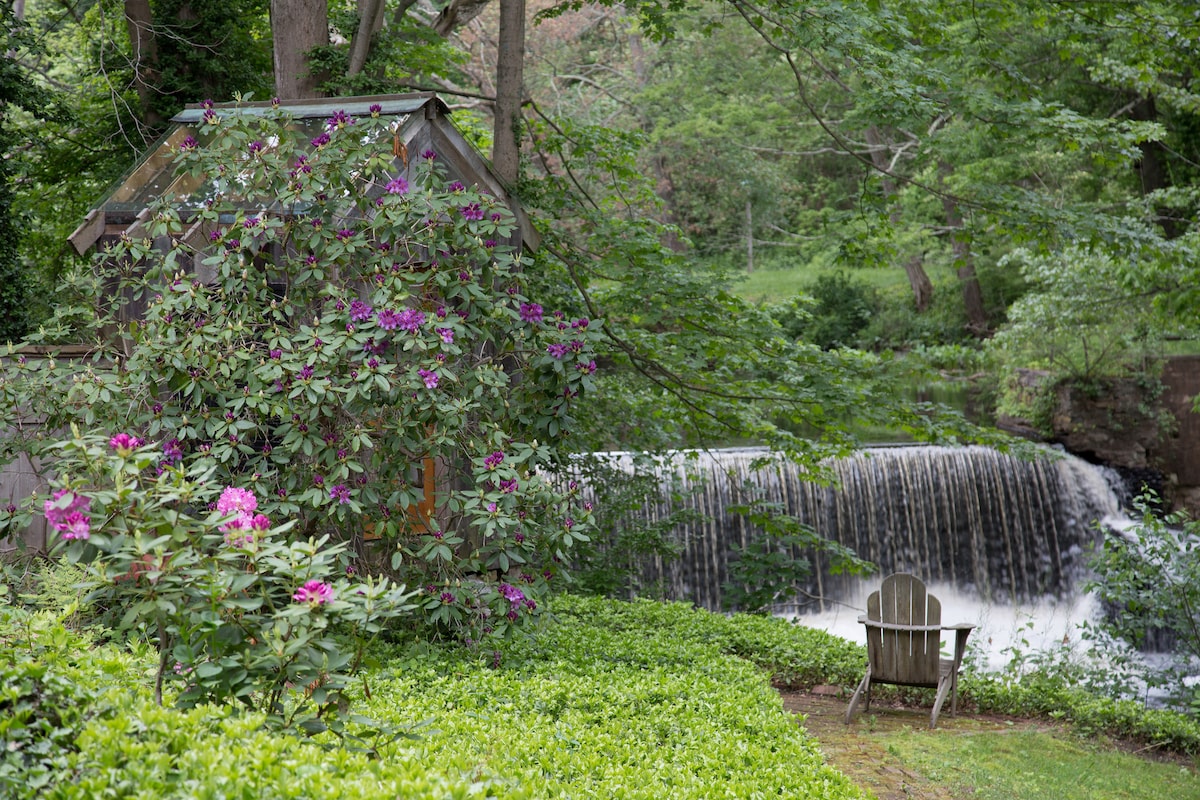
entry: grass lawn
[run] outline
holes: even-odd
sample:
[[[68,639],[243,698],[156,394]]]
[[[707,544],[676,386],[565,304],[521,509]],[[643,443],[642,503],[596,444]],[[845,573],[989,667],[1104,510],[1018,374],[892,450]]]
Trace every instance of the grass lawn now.
[[[1195,769],[1184,764],[1155,762],[1117,749],[1111,743],[1034,731],[984,732],[923,737],[893,733],[881,739],[890,752],[911,768],[958,793],[984,800],[1093,800],[1145,800],[1149,798],[1200,798],[1200,780]]]
[[[907,289],[908,283],[907,277],[902,268],[886,269],[831,270],[802,264],[780,267],[766,267],[747,274],[734,285],[734,291],[744,298],[753,302],[776,303],[793,296],[815,281],[821,275],[844,271],[854,280],[880,290]],[[952,270],[948,268],[931,268],[930,277],[935,283],[955,279]]]

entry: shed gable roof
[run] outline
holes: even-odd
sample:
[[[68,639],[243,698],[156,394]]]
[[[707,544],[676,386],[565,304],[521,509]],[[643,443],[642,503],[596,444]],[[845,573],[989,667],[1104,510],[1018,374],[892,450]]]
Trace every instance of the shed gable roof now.
[[[323,129],[324,121],[339,110],[353,117],[373,114],[372,106],[378,106],[378,116],[396,118],[393,130],[404,151],[415,155],[430,149],[437,153],[451,179],[479,187],[505,203],[516,217],[524,246],[537,247],[538,237],[527,216],[492,170],[485,159],[463,136],[449,119],[447,105],[432,93],[313,99],[275,105],[269,102],[219,104],[212,107],[218,115],[234,114],[258,117],[277,107],[291,119],[291,125],[316,137]],[[160,197],[177,199],[182,203],[202,191],[202,187],[188,176],[176,174],[174,159],[184,138],[191,136],[205,143],[198,129],[207,107],[194,103],[172,118],[173,127],[131,167],[119,181],[91,210],[68,239],[81,256],[103,238],[136,234],[149,216],[149,205]],[[397,156],[394,162],[395,175],[408,177],[410,159]],[[247,206],[263,207],[263,199],[247,198]]]

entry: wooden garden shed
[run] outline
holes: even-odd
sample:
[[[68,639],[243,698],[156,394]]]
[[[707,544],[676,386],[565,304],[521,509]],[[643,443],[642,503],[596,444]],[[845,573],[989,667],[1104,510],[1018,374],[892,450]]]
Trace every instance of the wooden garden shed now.
[[[323,133],[327,120],[340,112],[352,118],[377,116],[389,122],[393,150],[392,177],[408,180],[422,152],[434,151],[447,179],[479,188],[511,209],[518,225],[506,243],[519,248],[535,248],[539,239],[525,212],[512,198],[508,188],[494,175],[487,161],[450,120],[450,107],[433,93],[313,99],[281,103],[259,102],[190,105],[171,119],[172,126],[95,205],[67,239],[81,256],[123,237],[143,238],[153,203],[163,197],[185,208],[214,190],[202,179],[177,172],[176,163],[181,144],[190,137],[202,145],[207,142],[201,126],[205,114],[260,116],[280,111],[301,142],[308,142]],[[0,499],[15,503],[45,485],[37,468],[23,457],[0,470]],[[192,269],[201,280],[205,280],[203,261],[209,231],[197,222],[183,232],[183,242],[193,245],[196,255]],[[19,534],[27,547],[43,550],[47,542],[44,520],[36,514],[32,526]],[[271,208],[272,198],[246,197],[246,210]],[[127,318],[136,318],[145,308],[130,298],[122,314]],[[432,488],[434,466],[426,461],[426,485]],[[15,539],[0,540],[0,552],[15,547]],[[73,349],[63,348],[58,357],[72,358]],[[155,246],[168,247],[165,240]]]

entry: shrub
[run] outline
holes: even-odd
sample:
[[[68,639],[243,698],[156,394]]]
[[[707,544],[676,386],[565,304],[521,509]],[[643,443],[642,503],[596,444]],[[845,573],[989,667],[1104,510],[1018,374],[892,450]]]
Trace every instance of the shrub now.
[[[209,701],[235,701],[267,713],[276,724],[315,732],[330,726],[341,733],[350,680],[361,669],[367,647],[389,621],[412,616],[411,593],[383,578],[359,581],[347,575],[348,561],[345,544],[331,544],[328,539],[289,540],[284,535],[294,522],[275,525],[259,512],[252,492],[227,486],[217,499],[212,468],[162,468],[156,445],[144,445],[123,433],[106,442],[100,437],[79,437],[58,446],[59,488],[44,506],[45,514],[69,560],[85,566],[88,601],[108,611],[113,627],[151,642],[157,650],[156,696],[161,703],[165,681],[179,685],[176,702],[185,708]]]
[[[822,275],[804,289],[811,299],[797,297],[770,310],[790,339],[801,339],[826,349],[856,346],[860,333],[868,326],[879,304],[872,288],[842,272],[829,275]]]
[[[11,598],[0,586],[0,796],[15,799],[42,797],[44,792],[71,780],[71,757],[80,750],[78,738],[90,721],[108,718],[117,713],[117,704],[105,697],[100,662],[113,656],[94,657],[92,641],[66,628],[56,616],[45,612],[34,614],[10,605]],[[118,658],[119,666],[108,665],[112,669],[129,668],[129,658]]]
[[[1175,707],[1189,709],[1194,714],[1200,711],[1200,688],[1184,678],[1195,674],[1195,666],[1200,663],[1200,629],[1196,628],[1200,613],[1200,523],[1177,514],[1162,518],[1154,512],[1155,497],[1142,497],[1134,503],[1142,515],[1136,524],[1120,534],[1108,533],[1090,563],[1094,578],[1086,584],[1108,610],[1101,620],[1085,629],[1085,634],[1111,655],[1122,647],[1143,648],[1151,636],[1166,634],[1177,657],[1172,664],[1144,670],[1141,677],[1151,686],[1164,687]]]
[[[501,634],[530,616],[573,542],[586,539],[590,515],[575,491],[553,485],[541,470],[555,460],[554,446],[573,429],[572,411],[592,382],[598,321],[564,318],[524,294],[523,257],[506,243],[517,227],[512,214],[495,198],[449,179],[435,151],[397,156],[388,119],[334,114],[318,137],[306,143],[302,127],[279,115],[219,114],[209,107],[202,125],[178,145],[179,186],[196,187],[191,195],[167,198],[149,210],[144,239],[122,238],[72,279],[80,302],[64,304],[42,338],[60,335],[66,322],[88,321],[76,338],[97,344],[87,360],[11,358],[0,384],[0,423],[18,434],[31,407],[45,415],[43,430],[108,427],[158,444],[165,459],[255,494],[263,514],[295,521],[287,535],[301,541],[327,535],[352,547],[360,569],[391,570],[406,584],[423,588],[417,605],[435,631],[468,639]],[[40,434],[5,440],[5,450],[46,454]],[[524,603],[515,607],[497,588],[519,584]]]

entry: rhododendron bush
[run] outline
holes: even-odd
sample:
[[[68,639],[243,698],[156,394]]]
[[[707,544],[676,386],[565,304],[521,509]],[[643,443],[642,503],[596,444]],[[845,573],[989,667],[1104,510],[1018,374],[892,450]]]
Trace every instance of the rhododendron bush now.
[[[393,621],[411,617],[414,593],[384,577],[357,575],[345,543],[333,543],[328,536],[305,539],[293,536],[294,520],[272,519],[261,511],[256,494],[238,486],[220,486],[213,463],[163,469],[160,448],[128,434],[83,436],[78,433],[52,447],[60,486],[43,504],[43,512],[58,536],[56,544],[66,558],[85,566],[87,600],[103,622],[117,631],[148,640],[157,649],[156,696],[161,703],[165,694],[185,708],[208,701],[234,701],[262,711],[280,726],[312,732],[330,729],[345,736],[351,679],[361,672],[369,644]]]
[[[203,123],[177,147],[180,194],[152,206],[138,234],[110,244],[70,286],[85,302],[63,304],[54,325],[97,347],[86,360],[7,358],[0,396],[12,431],[4,447],[46,455],[44,433],[73,425],[124,437],[112,452],[154,452],[154,471],[203,476],[208,492],[234,487],[215,532],[236,548],[254,542],[267,524],[291,523],[271,537],[301,542],[328,535],[361,574],[384,573],[418,590],[418,612],[435,630],[471,641],[502,634],[539,611],[538,599],[560,575],[572,542],[587,539],[592,513],[574,485],[558,485],[546,477],[596,371],[593,348],[600,322],[556,313],[527,294],[521,254],[509,246],[518,223],[499,199],[450,179],[436,151],[397,154],[388,117],[334,114],[315,139],[274,111],[258,116],[207,109]],[[66,493],[38,501],[59,537],[95,538],[110,521]],[[301,585],[289,589],[315,608],[325,607],[325,590]],[[22,437],[17,421],[39,414],[39,434]],[[10,522],[19,524],[28,512],[10,508]]]

